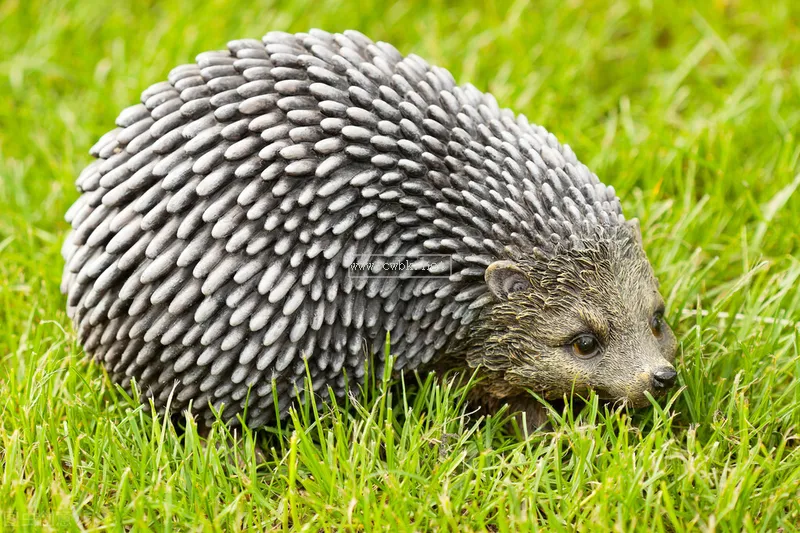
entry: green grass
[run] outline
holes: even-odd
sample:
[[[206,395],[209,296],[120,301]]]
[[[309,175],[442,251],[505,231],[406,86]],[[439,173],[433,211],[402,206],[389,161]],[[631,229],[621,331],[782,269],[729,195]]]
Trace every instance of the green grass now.
[[[582,2],[558,0],[506,3],[360,1],[346,6],[338,0],[118,2],[3,0],[0,6],[0,523],[5,529],[72,531],[84,529],[373,531],[473,530],[512,531],[531,529],[602,531],[652,530],[789,531],[800,529],[800,261],[800,2],[739,0]],[[311,26],[336,31],[351,27],[450,69],[458,80],[492,91],[501,102],[550,129],[622,197],[626,214],[642,218],[645,244],[668,300],[669,318],[682,342],[678,358],[681,388],[660,407],[632,412],[610,410],[592,398],[579,414],[554,420],[554,430],[521,441],[502,429],[503,415],[484,420],[466,416],[462,392],[424,379],[414,387],[378,380],[363,402],[345,409],[298,412],[293,426],[245,438],[243,462],[225,458],[224,428],[217,426],[210,440],[223,444],[202,447],[191,423],[185,435],[147,413],[111,385],[100,369],[84,361],[59,295],[60,243],[68,227],[61,216],[77,195],[72,182],[89,158],[87,150],[147,85],[164,78],[171,67],[237,37],[259,37],[273,28],[299,32]],[[267,463],[257,468],[253,460],[254,437],[267,451]]]

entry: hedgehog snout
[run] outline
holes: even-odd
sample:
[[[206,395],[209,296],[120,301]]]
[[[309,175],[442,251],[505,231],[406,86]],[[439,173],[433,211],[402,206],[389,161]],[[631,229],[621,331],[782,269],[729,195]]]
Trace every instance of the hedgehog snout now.
[[[673,365],[665,359],[659,357],[658,359],[640,370],[635,376],[631,383],[620,396],[632,407],[647,407],[650,403],[645,392],[656,397],[663,396],[676,382],[677,376],[677,372]]]
[[[657,390],[663,390],[671,388],[676,382],[677,372],[671,365],[660,368],[653,372],[651,380],[653,388]]]

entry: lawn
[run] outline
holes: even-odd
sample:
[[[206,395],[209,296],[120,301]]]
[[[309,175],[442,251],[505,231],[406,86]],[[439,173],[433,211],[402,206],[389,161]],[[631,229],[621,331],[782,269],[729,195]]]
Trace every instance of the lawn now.
[[[739,0],[586,2],[555,0],[505,2],[398,1],[185,1],[1,0],[0,13],[0,526],[7,530],[109,530],[516,531],[530,529],[598,531],[793,531],[800,526],[800,271],[800,2]],[[228,451],[225,427],[216,426],[204,447],[190,421],[185,431],[154,417],[110,383],[99,367],[87,364],[65,312],[65,301],[59,290],[64,213],[77,196],[73,181],[90,159],[87,149],[111,126],[119,110],[137,101],[143,89],[204,50],[222,48],[229,39],[261,36],[269,30],[305,31],[313,26],[336,32],[350,27],[451,70],[457,80],[493,92],[499,102],[549,129],[620,195],[627,215],[641,218],[645,245],[667,300],[669,320],[679,337],[679,387],[659,405],[638,411],[613,410],[592,397],[578,414],[553,413],[553,430],[521,440],[504,429],[504,414],[486,419],[467,415],[461,390],[409,375],[404,385],[377,376],[358,405],[301,410],[291,424],[245,436],[243,445]],[[253,456],[255,442],[265,451],[267,461],[258,467]]]

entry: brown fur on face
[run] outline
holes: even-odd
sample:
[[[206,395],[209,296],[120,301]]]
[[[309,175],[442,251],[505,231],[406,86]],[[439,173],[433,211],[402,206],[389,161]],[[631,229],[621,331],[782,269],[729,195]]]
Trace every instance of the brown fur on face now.
[[[545,257],[517,257],[501,263],[510,276],[500,284],[498,301],[486,309],[469,337],[453,348],[464,357],[469,368],[481,368],[486,378],[481,387],[482,394],[511,400],[531,390],[548,399],[560,398],[573,392],[582,394],[594,389],[603,399],[622,401],[635,407],[647,405],[646,391],[655,396],[664,391],[655,385],[654,372],[672,370],[677,346],[676,338],[666,323],[654,329],[654,319],[663,314],[664,302],[639,238],[638,227],[630,224],[605,237],[584,237],[576,244]],[[577,337],[590,334],[599,341],[600,348],[595,356],[580,356],[572,346]]]

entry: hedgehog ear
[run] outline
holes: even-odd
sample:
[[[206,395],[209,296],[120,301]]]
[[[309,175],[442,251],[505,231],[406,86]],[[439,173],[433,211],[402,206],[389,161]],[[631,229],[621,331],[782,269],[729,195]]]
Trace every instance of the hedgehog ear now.
[[[641,232],[640,223],[638,218],[631,218],[633,219],[626,220],[625,224],[629,229],[633,235],[634,238],[640,247],[643,247],[642,235]]]
[[[522,270],[511,261],[505,260],[500,260],[492,263],[488,266],[485,272],[485,280],[491,292],[498,300],[502,301],[507,300],[510,294],[531,288],[531,284],[529,280]]]

